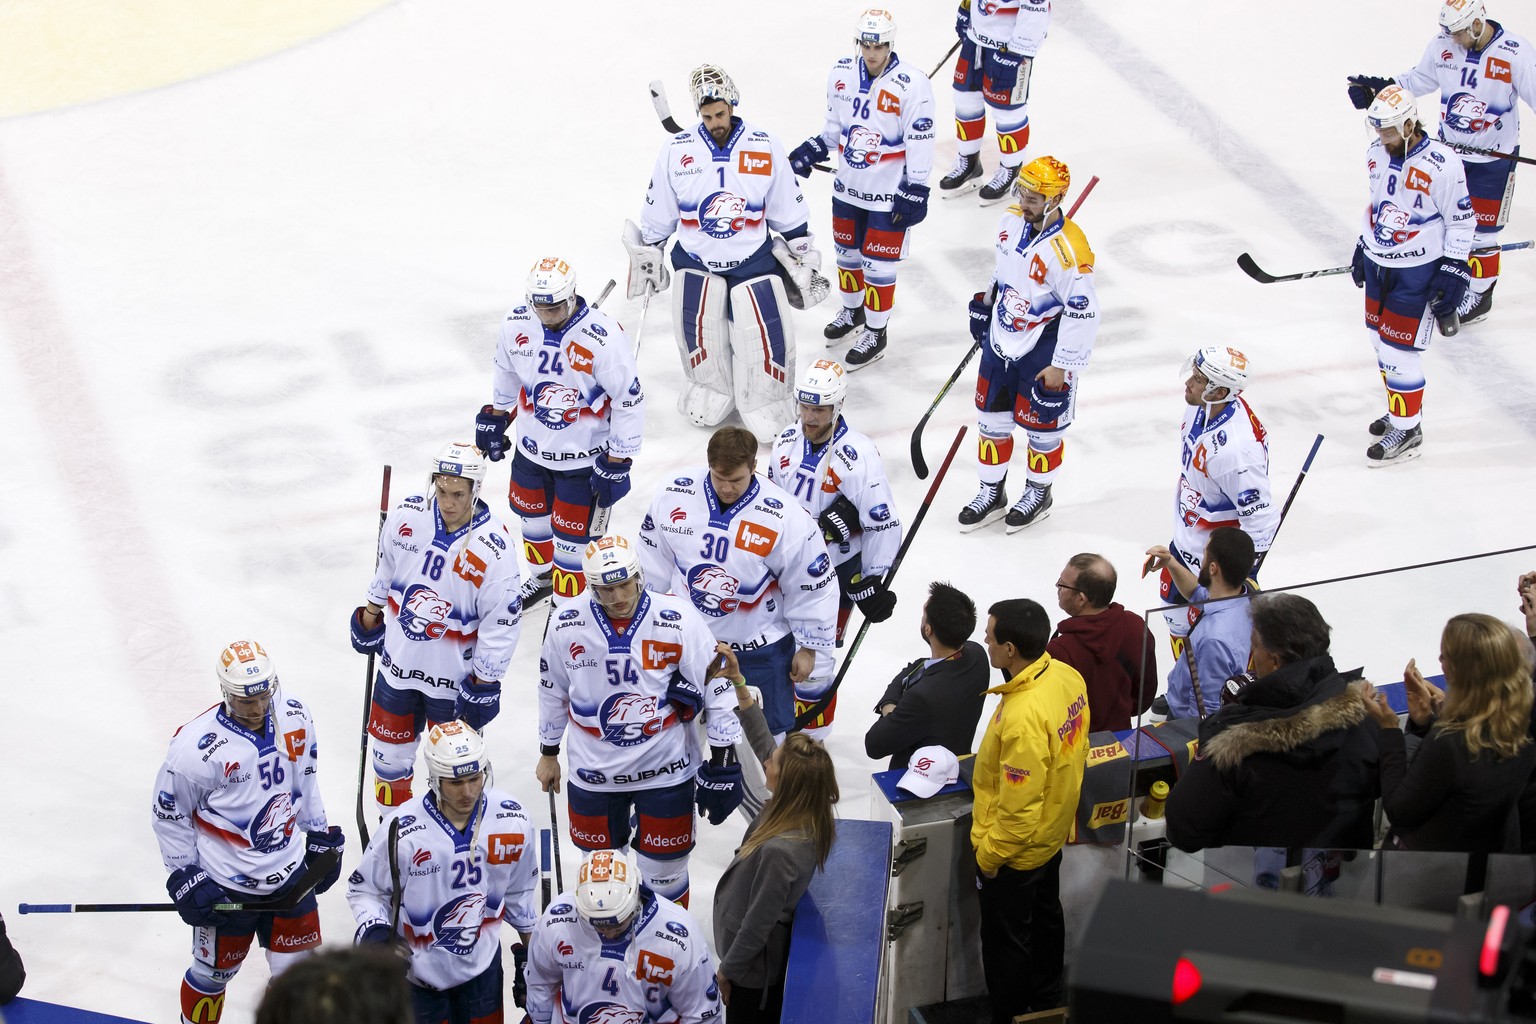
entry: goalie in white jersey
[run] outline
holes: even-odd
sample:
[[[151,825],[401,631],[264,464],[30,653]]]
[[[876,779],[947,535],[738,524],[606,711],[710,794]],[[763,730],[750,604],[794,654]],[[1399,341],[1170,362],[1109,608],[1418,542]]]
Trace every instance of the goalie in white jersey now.
[[[902,528],[878,450],[870,438],[851,427],[841,413],[848,386],[848,376],[839,362],[823,358],[801,372],[795,387],[800,419],[779,433],[772,446],[766,476],[792,495],[820,526],[840,584],[837,643],[841,646],[847,620],[855,604],[868,620],[881,623],[891,616],[897,601],[886,580],[901,545]],[[835,711],[835,698],[809,728],[820,728],[830,724]],[[810,705],[797,699],[797,717]]]
[[[718,825],[737,807],[744,795],[734,745],[741,735],[730,680],[709,677],[717,646],[705,620],[685,598],[647,591],[638,553],[623,536],[607,536],[590,543],[584,557],[589,595],[556,609],[542,649],[539,712],[540,757],[535,774],[544,789],[558,791],[562,775],[558,756],[563,738],[569,741],[567,759],[573,777],[567,783],[571,839],[581,850],[629,847],[632,815],[639,831],[632,844],[647,887],[686,905],[689,885],[688,858],[694,843],[694,806]],[[703,712],[710,755],[704,760],[691,722]]]
[[[715,963],[701,927],[683,907],[642,885],[635,862],[619,850],[598,850],[585,855],[574,888],[557,896],[537,922],[529,947],[527,1012],[532,1024],[639,1024],[655,1020],[685,1024],[718,1024],[723,1020]]]
[[[514,946],[514,994],[519,993],[527,940],[538,915],[535,900],[538,872],[534,828],[520,802],[492,785],[491,765],[482,737],[464,722],[454,721],[432,728],[424,746],[431,791],[399,807],[376,834],[349,880],[347,897],[357,924],[357,943],[396,943],[409,953],[408,972],[415,1018],[420,1024],[469,1024],[502,1019],[504,978],[500,942],[503,921],[518,933]]]
[[[388,515],[380,537],[379,563],[363,604],[351,617],[352,644],[362,654],[381,654],[367,728],[373,739],[375,790],[381,817],[411,798],[416,749],[424,727],[460,719],[481,730],[499,713],[501,682],[517,645],[521,615],[518,559],[514,539],[478,496],[487,469],[482,452],[466,444],[451,443],[433,460],[426,494],[409,495]]]
[[[183,977],[180,993],[181,1021],[214,1024],[222,1017],[225,989],[245,959],[254,936],[265,950],[274,977],[320,944],[320,927],[315,894],[327,890],[339,876],[344,840],[339,826],[329,826],[318,786],[316,731],[307,709],[298,699],[283,696],[271,659],[257,641],[240,640],[223,648],[216,670],[223,700],[177,730],[158,776],[152,809],[155,835],[169,878],[166,886],[182,919],[193,928],[193,964]],[[218,910],[224,904],[298,896],[291,907],[262,911]],[[310,892],[297,893],[308,865],[318,869],[328,864]]]
[[[838,344],[862,327],[842,361],[854,371],[883,357],[894,299],[898,262],[908,254],[908,231],[927,216],[935,134],[932,86],[924,72],[901,61],[893,47],[897,24],[889,11],[872,7],[861,13],[854,33],[859,55],[841,58],[828,75],[823,129],[794,150],[790,157],[796,173],[806,176],[837,147],[832,217],[842,311],[823,331],[830,344]]]
[[[758,445],[755,435],[739,427],[723,427],[710,438],[707,466],[678,476],[658,491],[641,528],[641,558],[648,587],[688,598],[711,625],[712,634],[735,650],[748,682],[762,690],[765,715],[774,734],[787,733],[795,723],[794,701],[820,699],[832,682],[838,597],[830,556],[815,522],[791,495],[772,482],[755,476]]]
[[[577,275],[564,259],[549,256],[536,261],[528,274],[526,300],[503,318],[494,359],[493,400],[476,417],[476,444],[492,462],[503,459],[511,447],[506,435],[513,417],[517,416],[518,440],[511,465],[509,503],[521,521],[524,554],[533,569],[522,590],[524,607],[551,594],[563,600],[582,590],[581,554],[591,537],[602,533],[612,507],[629,492],[632,460],[639,455],[644,417],[644,395],[629,338],[618,322],[577,295]]]
[[[1470,283],[1457,311],[1462,325],[1482,320],[1491,312],[1493,290],[1500,272],[1500,234],[1509,217],[1515,182],[1515,159],[1500,154],[1518,154],[1520,133],[1519,102],[1536,110],[1536,52],[1530,41],[1488,18],[1483,0],[1445,0],[1439,11],[1439,33],[1428,42],[1416,66],[1391,78],[1361,75],[1349,77],[1349,97],[1358,109],[1368,109],[1379,91],[1396,83],[1418,97],[1439,91],[1440,99],[1439,139],[1460,153],[1477,226],[1469,261]]]
[[[630,258],[628,297],[662,291],[672,284],[662,247],[675,234],[670,263],[677,279],[671,291],[675,336],[688,385],[679,397],[678,409],[698,426],[715,426],[735,408],[749,426],[768,435],[792,413],[791,381],[796,363],[794,334],[789,309],[819,303],[831,286],[818,273],[822,258],[809,231],[807,207],[782,146],[772,136],[735,115],[740,96],[725,70],[707,63],[692,71],[689,90],[702,122],[668,140],[656,159],[639,227],[626,220],[623,241]]]

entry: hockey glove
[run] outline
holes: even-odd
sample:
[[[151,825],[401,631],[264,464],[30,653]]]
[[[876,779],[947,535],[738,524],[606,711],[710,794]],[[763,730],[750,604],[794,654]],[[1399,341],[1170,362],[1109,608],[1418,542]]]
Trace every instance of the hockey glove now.
[[[373,924],[361,932],[356,939],[357,945],[374,944],[384,945],[391,944],[394,939],[394,933],[387,924]]]
[[[454,707],[454,717],[462,720],[479,732],[499,714],[501,687],[500,682],[485,682],[472,675],[461,686]]]
[[[799,266],[808,268],[813,271],[819,271],[822,265],[823,258],[821,253],[815,246],[815,240],[813,235],[808,232],[796,238],[784,238],[790,253]]]
[[[666,265],[663,250],[664,238],[650,245],[644,242],[639,228],[632,221],[626,220],[621,238],[629,259],[629,267],[626,289],[626,298],[640,298],[650,293],[664,291],[670,285],[670,273]]]
[[[956,13],[955,31],[960,42],[963,46],[969,40],[968,31],[970,23],[970,0],[961,0]]]
[[[703,696],[697,687],[683,677],[681,673],[675,670],[669,683],[666,697],[676,710],[681,721],[685,723],[691,721],[704,706]]]
[[[744,797],[742,770],[735,757],[733,748],[711,746],[711,759],[699,768],[696,778],[696,800],[700,815],[707,818],[712,825],[720,825],[740,805]]]
[[[181,919],[187,924],[194,927],[215,927],[226,920],[226,915],[214,909],[216,904],[231,902],[230,894],[216,882],[196,863],[178,869],[170,875],[166,887]]]
[[[987,336],[992,314],[992,304],[986,292],[977,292],[968,304],[969,326],[971,335],[976,342],[984,342]]]
[[[858,510],[846,496],[839,494],[820,515],[818,523],[822,530],[824,538],[828,543],[848,544],[855,532],[860,530],[860,519]]]
[[[891,216],[892,224],[910,228],[920,223],[926,218],[930,191],[928,186],[903,182],[896,190]]]
[[[1220,702],[1222,706],[1236,702],[1239,696],[1248,685],[1255,681],[1256,677],[1253,673],[1244,672],[1230,676],[1223,684],[1220,694]]]
[[[795,174],[802,177],[809,177],[812,172],[814,165],[827,157],[830,149],[820,136],[813,136],[790,153],[791,166]]]
[[[382,654],[384,644],[385,626],[382,614],[376,627],[367,630],[362,624],[362,616],[365,610],[365,606],[359,606],[354,611],[350,620],[351,643],[356,651],[363,654]]]
[[[1031,410],[1042,423],[1049,423],[1054,421],[1066,410],[1071,389],[1065,387],[1059,390],[1054,390],[1046,387],[1042,379],[1037,377],[1032,383],[1030,397]]]
[[[495,462],[502,460],[507,454],[508,444],[506,435],[511,419],[510,412],[495,409],[494,405],[486,404],[476,416],[475,427],[475,446],[483,452],[490,461]]]
[[[988,98],[998,102],[1012,102],[1011,95],[1017,87],[1021,65],[1029,59],[1020,54],[1001,49],[987,51],[985,59],[985,72],[984,91]]]
[[[1431,310],[1437,318],[1447,317],[1458,309],[1468,289],[1470,282],[1470,272],[1466,261],[1447,257],[1441,257],[1429,289]]]
[[[1348,95],[1355,109],[1366,110],[1373,101],[1378,92],[1390,85],[1395,84],[1395,79],[1364,75],[1357,75],[1348,77]]]
[[[314,891],[317,895],[325,892],[335,884],[340,876],[345,839],[341,827],[336,825],[331,825],[324,831],[307,831],[306,836],[306,844],[304,862],[306,868],[318,862],[330,861],[331,867],[315,886]]]
[[[850,584],[848,596],[853,600],[863,615],[870,621],[876,623],[886,621],[891,615],[897,602],[897,596],[888,589],[884,573],[866,577],[862,574],[854,577]]]
[[[522,942],[512,944],[511,951],[514,965],[513,996],[514,1005],[520,1008],[526,1007],[527,989],[526,976],[527,950]]]
[[[611,507],[624,497],[631,490],[630,471],[633,465],[629,459],[621,461],[610,459],[607,453],[600,453],[594,463],[591,484],[596,506]]]
[[[1353,282],[1357,288],[1364,288],[1366,282],[1365,249],[1363,239],[1357,241],[1351,260],[1350,271]]]

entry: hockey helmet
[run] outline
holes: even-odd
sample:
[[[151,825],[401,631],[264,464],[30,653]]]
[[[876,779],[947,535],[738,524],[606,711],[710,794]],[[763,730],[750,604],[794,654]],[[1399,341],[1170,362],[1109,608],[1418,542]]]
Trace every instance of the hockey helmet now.
[[[561,305],[575,296],[577,284],[576,273],[566,260],[557,256],[547,256],[536,261],[531,268],[527,279],[526,296],[529,303],[542,306]]]
[[[432,793],[440,795],[440,784],[443,779],[458,779],[483,773],[486,786],[491,784],[491,765],[482,736],[463,721],[456,720],[435,725],[431,730],[424,745],[424,754]]]
[[[1382,89],[1376,96],[1367,110],[1366,123],[1373,130],[1378,132],[1389,128],[1396,129],[1401,136],[1410,135],[1409,124],[1417,124],[1419,120],[1413,93],[1400,85],[1392,84]]]
[[[616,534],[600,537],[590,542],[586,547],[583,558],[584,575],[588,586],[610,586],[633,579],[640,580],[642,573],[637,552],[625,537]]]
[[[716,65],[705,63],[694,69],[690,75],[689,88],[696,112],[700,110],[706,102],[725,101],[734,109],[739,103],[739,93],[731,77],[722,69]]]
[[[1230,401],[1244,390],[1249,380],[1248,360],[1244,353],[1234,348],[1216,345],[1201,348],[1186,361],[1184,374],[1186,378],[1193,372],[1199,372],[1208,382],[1201,399],[1207,402],[1213,401],[1212,392],[1220,387],[1227,390],[1225,401]]]
[[[1065,195],[1070,186],[1070,173],[1066,164],[1053,156],[1042,156],[1024,165],[1020,170],[1014,184],[1014,190],[1018,195],[1026,191],[1033,192],[1048,198],[1059,198]]]
[[[465,442],[452,442],[445,445],[433,460],[428,482],[429,490],[435,487],[436,477],[440,475],[463,477],[471,481],[471,501],[475,500],[486,475],[487,467],[485,456],[477,447]]]
[[[233,711],[229,701],[237,698],[264,696],[275,699],[278,679],[271,660],[260,643],[253,640],[237,640],[227,645],[220,653],[216,673],[227,710]]]
[[[859,16],[855,36],[855,43],[877,45],[881,44],[892,45],[896,34],[896,24],[893,14],[887,10],[878,8],[865,9]]]
[[[615,928],[624,926],[640,906],[640,873],[633,854],[625,850],[604,849],[591,851],[584,856],[578,875],[575,891],[575,903],[580,916],[595,926]]]
[[[1444,33],[1452,36],[1462,31],[1471,29],[1476,21],[1487,21],[1486,9],[1483,0],[1446,0],[1439,12],[1439,25]]]
[[[834,406],[839,412],[847,391],[847,375],[843,366],[835,360],[823,358],[818,360],[801,371],[795,386],[796,401],[801,404],[815,406]]]

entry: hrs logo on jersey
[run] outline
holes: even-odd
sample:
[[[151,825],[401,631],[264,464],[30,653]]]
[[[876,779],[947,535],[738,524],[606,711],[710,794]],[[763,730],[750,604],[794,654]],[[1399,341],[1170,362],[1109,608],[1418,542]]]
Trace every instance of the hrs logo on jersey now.
[[[1409,212],[1388,201],[1382,201],[1372,216],[1374,238],[1379,245],[1386,246],[1395,246],[1402,245],[1417,235],[1417,230],[1410,230],[1411,216]]]
[[[602,704],[598,715],[602,728],[603,738],[608,742],[621,747],[634,746],[645,742],[661,731],[665,724],[656,696],[631,693],[619,693],[611,696]]]
[[[760,557],[766,557],[773,549],[778,539],[778,532],[743,519],[738,525],[734,546],[739,549]]]
[[[675,962],[669,958],[645,949],[640,949],[636,973],[637,979],[648,983],[671,984],[674,976]]]
[[[698,215],[699,229],[711,237],[719,239],[728,239],[747,227],[747,200],[727,191],[718,191],[708,196],[700,206]]]
[[[427,586],[418,583],[408,589],[402,602],[398,620],[405,635],[413,641],[428,641],[440,639],[449,631],[447,621],[452,610],[452,603]]]
[[[434,916],[433,931],[436,936],[432,945],[453,954],[463,956],[472,952],[478,937],[484,919],[485,895],[477,891],[458,897],[441,907]]]
[[[291,792],[284,790],[274,795],[253,819],[249,831],[251,849],[259,853],[267,853],[286,847],[293,832],[296,818],[293,810]]]
[[[738,605],[737,595],[740,585],[739,581],[719,566],[711,564],[704,564],[694,567],[688,574],[689,595],[694,604],[701,612],[716,617],[722,617],[734,612]]]
[[[853,168],[865,168],[872,167],[880,161],[882,154],[880,148],[882,141],[881,134],[864,126],[852,126],[849,130],[843,153],[844,160]]]
[[[1009,285],[1003,288],[995,305],[995,316],[998,326],[1007,331],[1014,333],[1028,330],[1034,322],[1028,299],[1016,289]]]
[[[771,175],[772,171],[772,158],[771,153],[762,153],[743,150],[739,153],[738,169],[742,174]]]
[[[552,381],[546,381],[536,387],[532,396],[532,401],[536,418],[547,427],[558,430],[568,426],[579,418],[582,404],[582,395],[576,388]]]
[[[644,640],[641,647],[642,661],[645,669],[660,671],[681,663],[683,651],[681,644],[654,640]]]

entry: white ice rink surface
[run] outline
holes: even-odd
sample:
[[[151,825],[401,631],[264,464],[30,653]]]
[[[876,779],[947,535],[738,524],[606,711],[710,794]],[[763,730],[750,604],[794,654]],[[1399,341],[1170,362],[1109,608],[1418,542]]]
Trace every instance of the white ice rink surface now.
[[[589,298],[624,271],[619,225],[638,213],[661,133],[644,86],[661,76],[684,117],[687,70],[704,59],[722,62],[742,89],[742,114],[793,146],[820,127],[826,68],[846,50],[857,5],[790,0],[771,5],[601,2],[580,7],[465,0],[397,3],[302,45],[173,85],[0,119],[0,443],[15,492],[0,521],[0,645],[5,685],[0,744],[11,795],[0,847],[0,905],[31,972],[25,995],[150,1019],[173,1019],[189,933],[173,915],[15,916],[16,903],[163,900],[164,873],[150,827],[151,782],[173,730],[214,701],[213,657],[231,638],[258,637],[273,655],[286,689],[313,707],[323,739],[321,781],[332,819],[352,833],[363,663],[347,644],[346,619],[370,576],[380,465],[394,464],[396,499],[414,489],[441,442],[470,436],[474,411],[488,399],[494,330],[536,256],[558,251],[579,269]],[[1435,22],[1432,0],[1188,6],[1065,0],[1034,74],[1031,153],[1068,161],[1077,186],[1102,178],[1077,218],[1096,250],[1104,319],[1047,521],[1022,535],[957,534],[953,517],[974,491],[971,435],[899,575],[897,616],[873,630],[845,685],[832,741],[848,818],[869,813],[862,736],[878,691],[920,649],[916,619],[927,582],[947,578],[986,604],[1026,595],[1054,610],[1054,575],[1073,552],[1102,551],[1119,566],[1126,606],[1152,607],[1156,588],[1135,573],[1142,549],[1167,540],[1179,451],[1180,362],[1200,344],[1240,346],[1256,369],[1249,397],[1270,430],[1275,490],[1285,494],[1316,432],[1328,437],[1264,571],[1271,587],[1530,544],[1536,426],[1536,254],[1509,255],[1492,319],[1430,349],[1423,458],[1401,468],[1367,470],[1365,425],[1382,410],[1381,387],[1348,276],[1260,287],[1232,264],[1245,249],[1275,273],[1347,264],[1365,196],[1363,119],[1344,97],[1347,73],[1396,73],[1415,61]],[[935,203],[900,273],[889,357],[854,377],[846,414],[879,441],[906,521],[924,493],[906,457],[910,429],[968,345],[964,301],[986,283],[998,208],[978,209],[974,199]],[[1536,552],[1319,592],[1342,661],[1394,681],[1408,656],[1433,665],[1440,623],[1460,610],[1514,615],[1516,572],[1536,567]],[[646,444],[615,527],[632,532],[658,483],[702,462],[706,435],[673,412],[681,374],[663,301],[646,316],[639,362],[649,399]],[[500,783],[545,815],[531,777],[540,610],[531,614],[489,738]],[[901,6],[898,54],[926,71],[951,44],[951,3]],[[703,830],[693,865],[693,910],[707,921],[713,885],[741,834],[740,819]],[[972,412],[967,377],[931,421],[925,448],[933,465]],[[249,1021],[267,968],[254,954],[233,986],[226,1021]],[[796,316],[802,364],[817,357],[835,301]],[[806,183],[813,228],[830,263],[830,176]],[[327,943],[349,942],[352,925],[340,888],[320,900]],[[37,54],[68,45],[38,17],[16,47]],[[105,77],[134,41],[131,21],[90,63]],[[1536,233],[1529,181],[1503,240]],[[621,289],[608,306],[634,333],[640,314]],[[193,56],[227,42],[188,31],[176,46]],[[505,516],[506,462],[484,492]],[[101,0],[62,9],[130,18]],[[0,13],[0,24],[49,5],[27,0]],[[951,112],[947,73],[936,90],[942,126]],[[946,128],[935,161],[942,174],[954,151]]]

